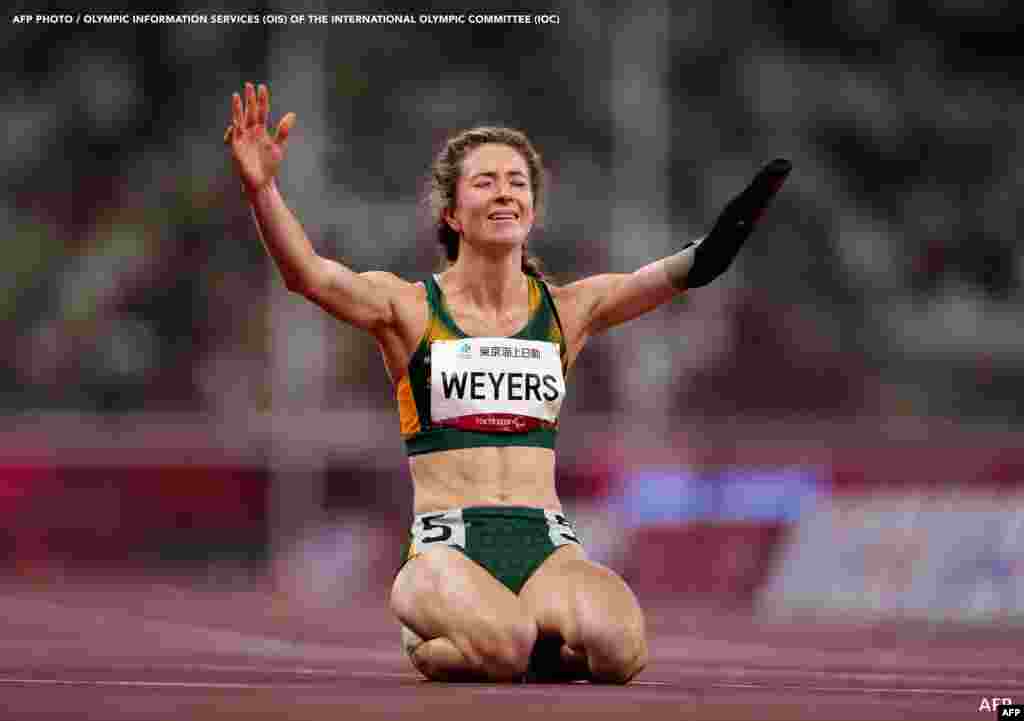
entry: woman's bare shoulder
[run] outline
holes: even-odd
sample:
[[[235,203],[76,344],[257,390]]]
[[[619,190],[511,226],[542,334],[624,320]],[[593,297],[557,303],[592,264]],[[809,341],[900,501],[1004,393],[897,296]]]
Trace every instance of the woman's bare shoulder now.
[[[556,304],[560,307],[564,306],[577,305],[580,295],[580,287],[578,283],[573,282],[563,283],[555,282],[545,277],[545,282],[552,297]]]
[[[395,292],[401,292],[412,293],[418,291],[425,295],[425,284],[421,281],[410,281],[403,278],[390,271],[382,271],[376,270],[362,272],[359,275],[373,282],[387,287]]]
[[[359,274],[380,288],[388,296],[394,308],[401,310],[419,306],[426,301],[426,287],[424,281],[409,281],[389,271],[368,271]]]

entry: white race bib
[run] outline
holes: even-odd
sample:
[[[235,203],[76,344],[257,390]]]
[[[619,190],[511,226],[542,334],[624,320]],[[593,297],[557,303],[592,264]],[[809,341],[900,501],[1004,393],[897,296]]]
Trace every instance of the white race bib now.
[[[558,345],[552,342],[513,339],[500,337],[472,337],[456,340],[434,341],[431,345],[431,413],[433,423],[470,430],[494,432],[525,432],[538,427],[543,422],[556,422],[565,393],[565,386]]]

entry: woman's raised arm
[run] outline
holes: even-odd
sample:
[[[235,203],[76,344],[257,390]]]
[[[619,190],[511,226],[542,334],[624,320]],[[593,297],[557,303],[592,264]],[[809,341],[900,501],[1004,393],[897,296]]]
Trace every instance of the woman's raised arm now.
[[[566,287],[574,296],[582,318],[580,325],[586,335],[593,335],[650,311],[685,290],[706,285],[727,270],[784,182],[793,167],[787,159],[778,158],[762,168],[744,190],[727,203],[708,234],[698,241],[687,243],[679,252],[651,263],[630,274],[605,274],[583,279]]]
[[[269,90],[262,83],[257,90],[252,83],[246,83],[244,101],[237,92],[232,95],[232,122],[224,134],[224,141],[229,147],[245,193],[248,197],[259,234],[267,251],[273,259],[287,288],[308,298],[339,319],[372,333],[395,322],[393,299],[402,282],[390,273],[374,272],[360,274],[335,261],[317,254],[297,218],[284,201],[275,181],[276,174],[285,156],[290,134],[296,119],[295,113],[287,113],[279,122],[273,135],[266,130],[269,113]]]

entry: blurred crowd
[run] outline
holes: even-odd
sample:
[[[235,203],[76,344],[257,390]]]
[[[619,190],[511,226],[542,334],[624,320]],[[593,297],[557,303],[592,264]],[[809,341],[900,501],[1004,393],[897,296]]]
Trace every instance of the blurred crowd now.
[[[649,212],[666,220],[676,245],[700,235],[759,165],[779,154],[792,158],[796,171],[727,279],[594,342],[580,359],[569,407],[588,413],[629,412],[635,403],[657,403],[670,416],[849,416],[906,414],[1021,421],[1024,347],[1016,322],[1024,305],[1024,254],[1018,240],[1024,102],[1009,67],[1016,54],[1007,2],[839,0],[793,7],[701,0],[676,6],[585,8],[566,2],[524,8],[559,12],[558,26],[398,27],[8,27],[2,108],[7,127],[0,217],[8,231],[0,298],[0,392],[8,411],[51,410],[228,413],[272,407],[274,346],[294,336],[272,331],[274,305],[303,302],[286,295],[266,258],[221,141],[231,94],[248,81],[270,83],[273,120],[290,109],[299,116],[280,186],[319,250],[360,270],[384,269],[415,280],[438,268],[439,257],[422,201],[429,162],[446,135],[472,124],[501,123],[525,129],[545,157],[553,180],[548,220],[531,242],[557,283],[597,272],[628,272],[673,249],[616,232],[611,220],[621,188],[632,182],[661,189]],[[364,405],[391,409],[394,400],[372,342],[340,324],[325,324],[309,364],[324,368],[322,410]],[[628,162],[633,142],[660,157],[659,178]],[[650,125],[622,123],[655,107],[665,111],[658,138],[643,137]]]
[[[299,117],[278,182],[318,251],[360,270],[387,270],[416,281],[442,266],[424,199],[430,163],[446,136],[472,125],[501,124],[526,130],[544,157],[551,179],[547,219],[529,241],[554,283],[637,268],[704,234],[727,201],[773,156],[790,157],[796,169],[732,269],[718,281],[590,342],[573,371],[559,447],[558,490],[594,558],[620,570],[640,591],[747,602],[766,587],[768,603],[1021,612],[1024,560],[1020,556],[1024,350],[1024,251],[1018,241],[1024,117],[1009,0],[853,0],[792,4],[705,0],[586,6],[527,0],[516,11],[558,13],[552,25],[321,25],[6,26],[0,105],[6,123],[0,221],[8,230],[0,289],[0,379],[0,555],[26,576],[130,561],[149,572],[197,564],[226,572],[271,564],[279,582],[327,599],[388,583],[412,509],[392,392],[373,340],[287,293],[263,249],[222,141],[231,95],[249,81],[270,84],[272,123],[291,110]],[[325,12],[326,8],[267,5],[252,12]],[[455,1],[438,12],[478,11],[480,7]]]

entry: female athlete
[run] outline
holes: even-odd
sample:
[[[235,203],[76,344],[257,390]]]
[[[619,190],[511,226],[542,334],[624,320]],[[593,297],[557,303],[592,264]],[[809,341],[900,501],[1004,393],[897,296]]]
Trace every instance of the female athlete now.
[[[451,138],[434,162],[432,196],[439,237],[448,257],[447,269],[420,282],[409,282],[387,272],[357,272],[317,254],[274,182],[296,118],[288,112],[268,134],[269,92],[250,83],[232,97],[232,123],[224,133],[264,244],[290,290],[303,295],[338,319],[369,332],[376,339],[395,389],[414,490],[414,521],[390,596],[390,606],[402,625],[403,644],[414,666],[429,679],[510,681],[588,679],[595,682],[626,683],[643,669],[648,658],[644,616],[634,594],[614,571],[588,560],[556,493],[554,440],[568,371],[589,337],[657,308],[685,290],[708,283],[727,268],[791,168],[787,160],[774,160],[728,205],[705,238],[631,273],[597,275],[558,288],[545,282],[526,253],[527,238],[544,203],[544,175],[539,156],[522,133],[504,128],[476,128]]]

